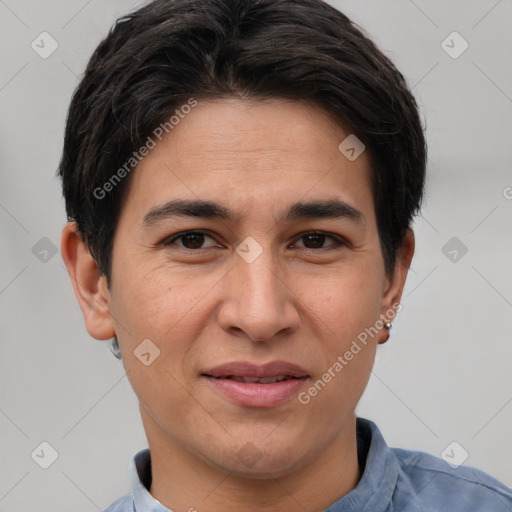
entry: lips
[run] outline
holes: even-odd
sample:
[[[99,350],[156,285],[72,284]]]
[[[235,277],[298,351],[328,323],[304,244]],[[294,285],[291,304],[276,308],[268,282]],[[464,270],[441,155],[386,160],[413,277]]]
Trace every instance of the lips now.
[[[263,383],[275,382],[271,380],[264,382],[268,379],[276,378],[282,380],[293,378],[302,378],[308,376],[307,372],[300,367],[294,364],[281,361],[274,361],[263,365],[256,365],[246,362],[236,362],[226,363],[207,370],[202,374],[216,378],[232,378],[236,380],[240,378],[245,379],[257,379]],[[250,382],[258,382],[254,380]]]
[[[300,391],[309,376],[305,370],[294,364],[281,361],[274,361],[263,365],[256,365],[246,362],[232,362],[217,366],[208,370],[201,374],[212,385],[214,390],[237,404],[254,407],[269,407],[278,405],[288,400]]]
[[[220,379],[231,379],[238,382],[249,383],[270,384],[296,378],[291,376],[286,375],[282,375],[267,377],[253,377],[241,376],[229,375],[231,376],[213,377]]]

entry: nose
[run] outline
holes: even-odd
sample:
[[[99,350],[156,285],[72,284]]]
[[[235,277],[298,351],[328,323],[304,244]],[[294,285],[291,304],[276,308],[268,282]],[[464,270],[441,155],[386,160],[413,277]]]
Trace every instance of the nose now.
[[[293,282],[290,282],[290,275],[273,257],[271,250],[267,247],[254,261],[250,262],[235,254],[235,263],[232,269],[223,279],[223,300],[218,313],[218,321],[222,329],[232,335],[245,336],[254,341],[271,341],[279,334],[290,334],[298,328],[300,321],[300,315],[298,309],[298,299],[293,290]]]

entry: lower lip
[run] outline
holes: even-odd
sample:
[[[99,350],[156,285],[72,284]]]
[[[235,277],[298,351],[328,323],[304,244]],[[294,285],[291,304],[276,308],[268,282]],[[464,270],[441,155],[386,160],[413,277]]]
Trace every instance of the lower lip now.
[[[220,379],[212,377],[204,376],[218,391],[224,394],[237,403],[245,406],[258,407],[270,407],[278,405],[288,400],[297,394],[304,385],[307,377],[286,380],[279,382],[264,384],[239,382],[232,379]]]

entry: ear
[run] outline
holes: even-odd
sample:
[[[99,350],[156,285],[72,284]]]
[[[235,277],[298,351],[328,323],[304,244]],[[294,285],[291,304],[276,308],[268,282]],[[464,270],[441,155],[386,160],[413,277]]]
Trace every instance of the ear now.
[[[100,340],[106,340],[115,336],[114,324],[110,312],[110,293],[107,286],[106,277],[100,275],[98,266],[92,257],[78,229],[76,222],[70,222],[63,228],[61,239],[61,253],[71,279],[74,290],[83,314],[88,333],[94,338]]]
[[[408,227],[403,242],[397,254],[394,270],[392,276],[388,275],[384,280],[383,295],[381,309],[381,317],[384,322],[392,322],[397,312],[397,308],[400,303],[401,298],[406,279],[415,248],[415,239],[413,231]],[[389,336],[389,331],[385,328],[379,332],[378,343],[385,343]]]

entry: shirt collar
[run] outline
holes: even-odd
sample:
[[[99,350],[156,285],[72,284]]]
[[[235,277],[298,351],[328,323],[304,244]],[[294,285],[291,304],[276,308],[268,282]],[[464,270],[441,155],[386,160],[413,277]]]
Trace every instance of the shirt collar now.
[[[356,426],[359,464],[364,464],[363,474],[357,486],[325,510],[325,512],[382,512],[387,511],[395,490],[399,473],[399,463],[388,446],[376,424],[369,420],[362,418],[357,418]]]
[[[399,470],[398,462],[387,446],[376,424],[363,418],[357,418],[356,426],[359,464],[364,467],[362,476],[356,488],[331,505],[325,512],[362,512],[366,511],[379,512],[386,510],[391,500],[397,481]],[[149,493],[152,479],[150,451],[146,448],[138,452],[130,462],[129,472],[135,512],[173,512],[165,507]]]
[[[149,493],[152,479],[150,451],[146,448],[137,453],[130,462],[129,473],[135,512],[173,512],[165,507]]]

